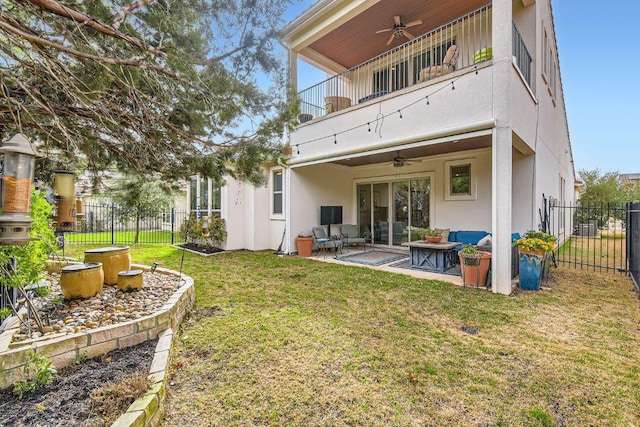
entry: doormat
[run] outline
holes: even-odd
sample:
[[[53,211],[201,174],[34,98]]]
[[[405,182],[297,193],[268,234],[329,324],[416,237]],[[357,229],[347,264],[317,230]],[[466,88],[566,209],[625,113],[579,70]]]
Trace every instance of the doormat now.
[[[410,267],[410,262],[408,259],[390,265],[389,267],[418,271],[430,272],[430,271],[413,268]],[[447,270],[443,274],[433,270],[433,273],[450,275],[455,276],[461,276],[460,264],[456,264],[455,266]]]
[[[374,266],[377,266],[390,263],[404,258],[408,258],[408,253],[402,254],[395,252],[388,252],[377,250],[368,251],[340,257],[338,259],[342,261],[350,262]]]

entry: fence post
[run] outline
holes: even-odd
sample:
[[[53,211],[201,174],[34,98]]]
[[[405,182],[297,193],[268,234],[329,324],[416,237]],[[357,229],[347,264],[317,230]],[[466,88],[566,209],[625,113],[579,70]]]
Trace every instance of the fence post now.
[[[114,245],[114,237],[115,219],[115,205],[113,202],[111,205],[111,244]]]
[[[171,243],[173,246],[174,242],[175,222],[175,208],[171,208]]]

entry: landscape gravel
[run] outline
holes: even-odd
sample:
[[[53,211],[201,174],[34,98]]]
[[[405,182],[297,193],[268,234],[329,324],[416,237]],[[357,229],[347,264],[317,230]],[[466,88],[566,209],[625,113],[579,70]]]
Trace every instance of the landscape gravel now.
[[[51,292],[49,296],[35,298],[35,303],[44,326],[43,332],[38,331],[34,320],[30,319],[30,326],[22,325],[18,333],[14,334],[13,341],[23,341],[29,339],[81,332],[91,329],[136,319],[149,315],[159,310],[172,295],[184,282],[178,276],[158,273],[143,272],[143,287],[141,291],[122,292],[116,286],[104,285],[102,291],[92,298],[81,300],[64,300],[59,284],[60,274],[50,273],[46,279],[51,285]]]

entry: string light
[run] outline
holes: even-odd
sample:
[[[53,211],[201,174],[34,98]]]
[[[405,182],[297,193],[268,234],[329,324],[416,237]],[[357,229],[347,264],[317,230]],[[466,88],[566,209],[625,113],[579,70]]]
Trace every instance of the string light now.
[[[429,97],[445,89],[449,85],[447,83],[419,100],[412,102],[400,109],[396,110],[400,119],[403,119],[402,111],[418,103],[425,101],[427,107],[431,106]],[[376,117],[376,127],[375,131],[377,134],[380,130],[380,137],[382,137],[381,133],[382,123],[386,117],[395,113],[390,113],[386,115],[380,112]],[[325,135],[298,143],[296,146],[297,154],[301,153],[300,152],[299,146],[323,140],[325,140],[330,135]],[[360,124],[333,134],[334,140],[334,144],[337,145],[337,135],[343,134],[365,126],[365,124]],[[455,91],[455,81],[460,78],[464,78],[464,75],[451,81],[451,89]],[[371,122],[366,122],[367,132],[370,135],[372,131],[371,126]],[[478,75],[478,69],[475,65],[475,74]]]

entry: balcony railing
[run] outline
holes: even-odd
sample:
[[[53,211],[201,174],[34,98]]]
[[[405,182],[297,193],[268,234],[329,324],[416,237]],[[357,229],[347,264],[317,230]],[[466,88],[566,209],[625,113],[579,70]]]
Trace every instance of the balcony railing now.
[[[513,55],[516,60],[516,64],[525,80],[531,89],[531,67],[532,59],[530,54],[524,42],[522,37],[514,22],[513,25]]]
[[[301,122],[320,117],[355,104],[365,103],[392,92],[488,60],[492,58],[491,39],[491,5],[489,4],[405,43],[363,63],[334,76],[299,93],[300,100]]]

